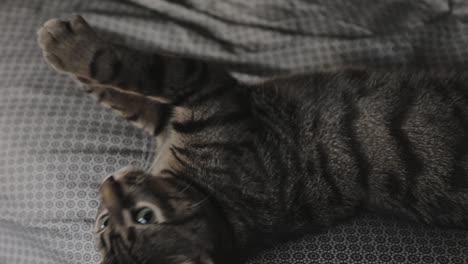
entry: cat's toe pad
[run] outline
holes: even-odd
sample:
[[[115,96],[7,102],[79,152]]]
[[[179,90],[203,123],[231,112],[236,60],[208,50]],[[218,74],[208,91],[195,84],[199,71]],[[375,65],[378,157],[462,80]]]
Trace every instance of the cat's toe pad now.
[[[38,42],[43,51],[45,59],[57,70],[64,71],[75,74],[86,76],[89,70],[89,64],[96,50],[102,42],[98,37],[94,31],[82,17],[75,15],[68,21],[64,21],[57,19],[52,19],[46,22],[38,32]]]

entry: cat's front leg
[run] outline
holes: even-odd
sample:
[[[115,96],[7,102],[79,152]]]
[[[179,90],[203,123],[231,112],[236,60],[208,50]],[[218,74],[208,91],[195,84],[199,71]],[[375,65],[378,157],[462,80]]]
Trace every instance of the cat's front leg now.
[[[45,58],[53,67],[59,71],[68,73],[74,76],[79,80],[90,85],[100,85],[111,86],[129,93],[141,95],[165,103],[184,106],[189,106],[207,94],[217,94],[235,84],[235,80],[228,75],[223,68],[216,64],[187,58],[179,58],[136,50],[109,42],[100,37],[82,17],[74,16],[70,19],[65,21],[54,19],[47,21],[38,32],[38,41]]]
[[[89,85],[103,85],[110,86],[124,91],[146,96],[153,95],[147,93],[151,90],[156,95],[158,89],[153,89],[159,78],[157,68],[154,64],[152,55],[132,50],[123,46],[115,45],[101,38],[87,22],[80,16],[76,15],[69,20],[65,21],[57,19],[52,19],[46,22],[38,32],[38,42],[43,51],[44,57],[51,66],[58,71],[68,73],[75,77],[80,81]],[[166,101],[162,97],[160,101]]]
[[[151,79],[144,75],[147,71],[150,59],[144,58],[138,53],[119,46],[115,46],[100,38],[87,22],[81,16],[74,16],[68,21],[53,19],[47,21],[38,33],[38,42],[43,50],[44,56],[51,66],[58,71],[70,74],[85,84],[85,91],[94,95],[102,105],[111,108],[138,127],[142,128],[156,137],[166,126],[172,113],[172,106],[163,102],[150,98],[139,92],[151,83]]]

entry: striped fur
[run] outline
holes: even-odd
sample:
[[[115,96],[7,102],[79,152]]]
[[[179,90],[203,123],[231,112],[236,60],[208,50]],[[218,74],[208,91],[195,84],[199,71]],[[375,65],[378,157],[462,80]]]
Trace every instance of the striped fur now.
[[[50,20],[39,32],[39,42],[49,63],[56,69],[70,74],[89,87],[87,91],[95,95],[101,103],[116,110],[129,120],[157,138],[159,152],[149,173],[132,170],[116,174],[103,181],[100,192],[102,201],[98,222],[109,215],[109,224],[99,235],[105,263],[238,263],[272,239],[282,239],[298,232],[331,225],[363,209],[392,214],[429,224],[463,228],[468,228],[468,77],[468,73],[414,72],[388,72],[351,70],[333,73],[319,73],[281,78],[253,86],[238,83],[216,65],[193,60],[152,55],[111,44],[101,39],[82,18],[77,16],[68,21]],[[151,209],[155,217],[148,226],[135,223],[135,216],[142,204]]]

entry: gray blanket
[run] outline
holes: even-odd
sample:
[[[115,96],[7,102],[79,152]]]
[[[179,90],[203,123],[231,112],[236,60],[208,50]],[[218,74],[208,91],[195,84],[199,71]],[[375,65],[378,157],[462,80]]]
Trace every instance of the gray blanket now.
[[[51,70],[43,61],[35,40],[35,32],[45,20],[54,17],[66,17],[72,13],[79,13],[105,34],[118,36],[119,41],[141,49],[162,51],[226,63],[233,75],[247,81],[254,81],[279,74],[350,67],[415,67],[468,69],[468,0],[462,0],[176,0],[135,0],[131,1],[90,0],[2,0],[0,4],[0,264],[28,264],[99,263],[93,235],[93,223],[97,205],[97,186],[102,177],[128,164],[146,168],[153,157],[154,142],[145,134],[96,104],[93,99],[81,93],[77,83]],[[254,258],[253,263],[468,263],[468,233],[464,231],[431,228],[386,218],[365,215],[342,225],[274,248]]]

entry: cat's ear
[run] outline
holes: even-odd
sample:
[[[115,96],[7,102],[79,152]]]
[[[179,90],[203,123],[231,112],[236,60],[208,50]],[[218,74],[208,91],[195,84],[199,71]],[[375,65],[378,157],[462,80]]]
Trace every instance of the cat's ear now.
[[[109,176],[101,183],[100,190],[101,200],[103,205],[108,211],[111,218],[114,222],[120,225],[124,222],[122,211],[124,203],[124,197],[122,189],[119,183],[115,180],[113,176]]]

